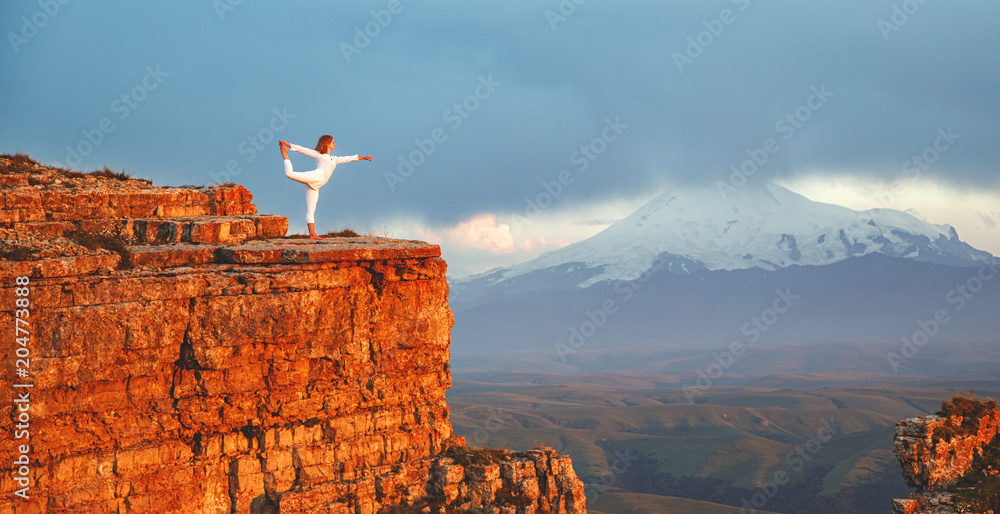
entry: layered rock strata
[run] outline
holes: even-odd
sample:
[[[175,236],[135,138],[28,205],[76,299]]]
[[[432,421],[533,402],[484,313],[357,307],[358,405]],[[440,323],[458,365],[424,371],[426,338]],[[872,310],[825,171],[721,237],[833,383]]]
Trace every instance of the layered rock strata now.
[[[284,238],[285,218],[257,216],[249,192],[238,185],[196,189],[158,188],[137,181],[124,185],[72,175],[60,180],[58,169],[25,177],[1,171],[0,250],[8,252],[0,263],[0,300],[7,320],[1,345],[6,359],[0,416],[11,428],[0,444],[0,482],[0,513],[75,512],[585,512],[583,488],[568,459],[548,449],[499,454],[468,449],[452,432],[444,394],[450,383],[448,346],[453,318],[447,302],[446,266],[436,245],[371,237],[327,239],[321,242]],[[84,249],[60,235],[99,229],[131,239],[129,254]],[[28,299],[26,323],[17,331],[15,300]],[[88,181],[89,186],[61,187],[68,180]],[[17,260],[14,250],[31,252],[29,260]],[[19,421],[27,433],[14,436]]]
[[[895,429],[894,452],[900,462],[904,478],[909,486],[917,488],[915,498],[893,500],[891,512],[900,514],[965,512],[955,505],[948,489],[966,474],[972,466],[974,461],[994,439],[1000,431],[1000,411],[995,410],[975,421],[976,429],[969,433],[959,434],[946,438],[934,437],[935,431],[945,432],[939,429],[962,426],[963,418],[958,416],[946,417],[932,415],[908,419],[898,422]]]

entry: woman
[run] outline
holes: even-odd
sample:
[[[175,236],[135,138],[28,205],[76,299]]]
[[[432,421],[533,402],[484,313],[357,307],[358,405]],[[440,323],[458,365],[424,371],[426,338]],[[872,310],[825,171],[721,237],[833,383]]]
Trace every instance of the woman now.
[[[315,210],[318,199],[318,189],[328,181],[337,165],[348,162],[363,160],[371,161],[373,156],[357,156],[339,157],[328,154],[335,149],[335,143],[333,137],[329,135],[322,135],[319,140],[314,150],[280,140],[279,145],[284,161],[285,174],[289,178],[306,185],[307,216],[306,216],[310,239],[316,240],[321,238],[315,232]],[[317,169],[306,172],[295,172],[288,157],[288,148],[316,159]]]

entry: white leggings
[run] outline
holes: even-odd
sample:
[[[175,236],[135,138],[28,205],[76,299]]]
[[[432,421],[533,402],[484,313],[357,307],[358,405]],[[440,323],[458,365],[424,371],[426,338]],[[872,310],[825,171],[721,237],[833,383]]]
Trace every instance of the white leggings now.
[[[291,179],[306,185],[306,202],[307,210],[306,217],[307,223],[315,223],[315,211],[319,196],[318,192],[318,188],[313,188],[312,184],[322,180],[321,170],[315,170],[308,172],[294,172],[290,160],[286,159],[284,161],[285,175]]]

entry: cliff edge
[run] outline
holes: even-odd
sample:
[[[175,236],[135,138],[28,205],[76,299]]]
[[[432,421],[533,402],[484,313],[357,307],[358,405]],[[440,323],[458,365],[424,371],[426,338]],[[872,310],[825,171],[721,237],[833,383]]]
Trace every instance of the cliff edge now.
[[[545,447],[522,452],[471,449],[452,433],[445,393],[450,384],[449,348],[452,319],[440,247],[422,242],[370,237],[331,238],[318,242],[286,237],[286,218],[257,214],[250,192],[241,186],[165,188],[111,173],[85,174],[41,166],[24,156],[0,156],[0,299],[4,306],[4,393],[0,416],[11,423],[2,444],[0,513],[73,512],[352,513],[407,512],[584,513],[584,491],[570,460]]]

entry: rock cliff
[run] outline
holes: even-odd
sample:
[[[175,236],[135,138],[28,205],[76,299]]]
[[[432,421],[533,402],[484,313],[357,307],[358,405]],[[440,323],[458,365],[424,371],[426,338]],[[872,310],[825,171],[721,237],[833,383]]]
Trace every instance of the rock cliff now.
[[[891,511],[895,514],[972,512],[994,513],[989,506],[997,503],[1000,491],[994,491],[1000,466],[1000,437],[996,437],[1000,429],[1000,415],[995,402],[986,403],[957,396],[953,400],[971,405],[989,407],[974,415],[950,414],[925,416],[899,421],[895,428],[894,451],[900,462],[904,478],[909,486],[918,488],[912,498],[893,500]]]
[[[1,444],[0,513],[69,512],[320,512],[329,513],[428,512],[585,512],[583,487],[568,459],[544,447],[521,453],[466,448],[463,438],[453,436],[445,393],[450,384],[449,347],[452,317],[440,248],[426,243],[371,237],[330,238],[319,242],[285,237],[286,218],[258,215],[250,193],[241,186],[161,188],[139,180],[45,168],[22,156],[0,157],[0,301],[3,307],[4,392],[0,418],[10,421]]]

